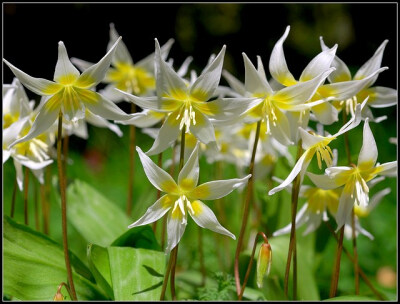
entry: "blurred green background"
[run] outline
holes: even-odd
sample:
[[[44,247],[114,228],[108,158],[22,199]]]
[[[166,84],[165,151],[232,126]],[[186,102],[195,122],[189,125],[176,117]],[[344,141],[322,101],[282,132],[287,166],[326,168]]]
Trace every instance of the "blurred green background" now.
[[[291,25],[291,31],[284,45],[285,55],[291,72],[297,77],[312,58],[320,52],[319,35],[329,47],[338,42],[337,54],[354,72],[372,56],[383,40],[389,39],[381,64],[390,68],[380,75],[376,84],[393,88],[397,87],[397,5],[372,3],[356,4],[162,4],[15,4],[3,4],[3,57],[32,76],[52,79],[57,58],[57,42],[63,40],[70,56],[95,62],[104,55],[108,41],[109,23],[113,22],[136,62],[154,51],[154,37],[164,44],[170,37],[176,39],[169,55],[178,67],[188,55],[195,57],[191,67],[199,72],[205,65],[210,54],[218,52],[224,44],[228,45],[224,67],[240,79],[244,79],[242,52],[246,53],[253,62],[260,54],[266,67],[274,44],[282,35],[287,25]],[[125,135],[121,139],[110,131],[89,126],[89,140],[85,141],[76,137],[70,137],[70,157],[73,162],[67,169],[69,182],[79,179],[87,182],[111,201],[125,210],[127,187],[128,147],[129,132],[127,126],[120,126]],[[396,293],[397,259],[397,179],[390,178],[371,189],[371,195],[386,187],[391,187],[392,191],[369,217],[361,220],[361,225],[375,236],[374,242],[363,236],[358,237],[360,265],[376,286],[393,298]],[[304,238],[298,232],[298,242],[310,255],[306,258],[312,262],[312,268],[319,291],[319,299],[327,298],[336,244],[324,226],[315,233]],[[270,234],[290,222],[290,194],[282,193],[269,198],[264,181],[256,181],[256,204],[262,212],[261,223],[256,213],[252,212],[250,222]],[[190,279],[199,275],[199,254],[197,248],[197,226],[190,220],[179,250],[178,273],[190,273],[176,284],[182,298],[201,298],[201,290],[188,287],[194,284]],[[233,275],[232,264],[236,241],[225,239],[207,230],[203,231],[206,269],[209,276],[218,271]],[[388,142],[388,137],[397,137],[397,106],[384,109],[373,109],[375,116],[386,115],[390,118],[379,124],[370,124],[378,146],[380,164],[397,159],[397,146]],[[134,189],[135,202],[132,220],[137,220],[154,201],[156,194],[152,186],[146,179],[140,162],[136,158],[136,173]],[[222,220],[214,202],[207,203],[215,211],[222,224],[235,234],[239,235],[242,194],[236,191],[223,200],[226,212]],[[11,160],[3,165],[3,213],[9,214],[15,171]],[[343,256],[338,295],[353,294],[353,267],[347,258]],[[70,226],[71,249],[85,262],[86,248],[85,240]],[[58,203],[52,199],[50,236],[61,241]],[[362,126],[349,132],[352,156],[355,163],[362,144]],[[216,167],[201,159],[200,183],[216,178]],[[274,170],[283,179],[292,170],[284,160],[280,160]],[[138,131],[137,144],[145,151],[152,145],[152,139]],[[16,220],[23,223],[23,206],[22,193],[17,192]],[[237,177],[237,172],[232,165],[223,165],[223,178]],[[30,225],[34,228],[33,207],[34,195],[33,178],[30,187]],[[330,147],[339,149],[339,156],[344,157],[343,138],[338,138]],[[13,76],[8,68],[3,68],[3,83],[11,83]],[[363,282],[361,282],[362,294],[372,295]],[[334,134],[340,126],[336,125],[326,128]],[[122,109],[129,111],[130,105],[121,102]],[[351,241],[345,240],[345,245],[351,252]],[[317,172],[317,166],[313,163],[311,169]],[[38,99],[35,95],[28,92],[29,97]],[[164,159],[172,153],[169,148]],[[383,276],[389,283],[380,277],[386,268]],[[299,209],[305,201],[301,199]],[[53,175],[57,172],[54,164]],[[249,286],[256,285],[250,280]],[[271,300],[273,295],[267,292]],[[295,149],[290,150],[295,156]]]

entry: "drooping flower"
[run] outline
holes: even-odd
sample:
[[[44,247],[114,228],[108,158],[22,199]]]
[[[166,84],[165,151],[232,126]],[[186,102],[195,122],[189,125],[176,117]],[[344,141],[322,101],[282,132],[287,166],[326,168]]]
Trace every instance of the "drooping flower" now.
[[[58,60],[56,66],[54,77],[54,82],[40,78],[35,78],[30,76],[17,68],[4,59],[3,60],[10,68],[15,75],[26,88],[39,95],[46,96],[46,100],[38,110],[38,114],[28,134],[14,142],[12,145],[34,138],[47,130],[56,120],[61,111],[66,120],[74,121],[85,118],[85,109],[87,108],[93,113],[107,119],[122,120],[128,119],[132,117],[121,110],[112,102],[102,96],[102,95],[91,90],[95,86],[102,81],[109,66],[116,47],[121,38],[119,39],[102,59],[96,64],[88,68],[81,74],[72,64],[69,59],[64,43],[60,40],[58,50]]]
[[[340,198],[338,210],[336,216],[336,221],[340,229],[349,219],[353,205],[356,203],[362,207],[367,207],[369,200],[369,188],[367,183],[378,175],[389,176],[396,176],[397,172],[397,161],[394,161],[382,164],[376,164],[378,153],[377,146],[369,125],[367,117],[364,124],[363,135],[363,144],[359,156],[357,165],[352,165],[352,167],[342,166],[327,168],[325,171],[326,175],[316,175],[311,173],[307,173],[310,178],[319,188],[328,190],[344,186]]]
[[[130,228],[148,224],[156,221],[168,213],[167,227],[168,237],[166,252],[170,252],[179,242],[185,230],[187,223],[187,215],[189,214],[192,218],[200,227],[209,229],[215,232],[226,235],[234,239],[236,238],[232,233],[220,225],[211,209],[204,204],[201,200],[214,200],[226,196],[235,189],[246,183],[250,175],[240,179],[221,180],[208,182],[197,186],[199,175],[198,152],[198,144],[179,174],[177,184],[169,174],[152,162],[152,160],[137,146],[138,153],[147,177],[152,184],[159,190],[166,193],[150,207],[142,217],[128,227]]]
[[[148,155],[152,155],[160,153],[169,147],[178,137],[181,130],[184,129],[186,133],[190,132],[199,139],[202,143],[216,146],[215,132],[211,120],[223,120],[229,117],[237,117],[247,110],[251,104],[256,99],[246,98],[228,98],[218,99],[209,101],[215,94],[220,78],[225,50],[225,45],[212,62],[208,64],[201,74],[192,84],[183,79],[162,59],[159,43],[156,38],[155,42],[156,50],[155,54],[156,70],[156,82],[157,96],[153,97],[140,97],[121,91],[130,101],[145,109],[168,113],[169,115],[166,119],[161,128],[158,136],[150,150],[145,153]]]
[[[279,185],[269,191],[269,195],[272,195],[282,190],[294,180],[299,173],[302,180],[305,173],[314,155],[317,154],[318,165],[321,170],[322,168],[322,160],[326,163],[327,167],[331,167],[333,156],[332,151],[329,145],[332,140],[358,126],[361,121],[361,111],[367,100],[365,100],[363,104],[358,104],[356,107],[355,114],[336,134],[325,136],[319,135],[313,132],[308,132],[299,126],[299,131],[302,141],[302,148],[305,150],[286,179]]]

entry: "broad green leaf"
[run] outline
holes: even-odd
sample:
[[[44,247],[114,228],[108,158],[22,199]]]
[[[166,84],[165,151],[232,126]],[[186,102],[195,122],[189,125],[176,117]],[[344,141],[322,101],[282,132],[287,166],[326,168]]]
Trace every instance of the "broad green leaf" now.
[[[18,224],[6,215],[3,221],[3,257],[4,261],[3,266],[4,283],[3,288],[4,293],[20,300],[51,301],[56,293],[58,285],[62,282],[67,282],[67,277],[63,250],[62,246],[41,233],[37,232],[26,226]],[[105,299],[94,283],[90,281],[91,277],[90,272],[71,252],[70,254],[75,289],[79,300],[103,300]],[[68,295],[64,295],[69,299]]]
[[[106,248],[91,244],[89,244],[87,250],[87,254],[89,266],[98,285],[102,288],[109,298],[113,300],[114,296],[112,286],[110,265],[109,261],[109,257],[107,248]]]
[[[325,301],[361,301],[376,301],[376,299],[374,298],[364,296],[356,295],[349,295],[347,296],[341,296],[328,299],[324,300]]]
[[[105,247],[110,245],[116,238],[128,230],[127,226],[132,222],[118,206],[111,202],[95,189],[86,183],[76,179],[67,189],[67,198],[68,206],[67,211],[69,220],[73,225],[88,242]]]
[[[147,225],[148,226],[142,226],[136,227],[129,229],[123,234],[116,239],[111,245],[117,247],[125,247],[142,248],[147,249],[160,250],[161,248],[156,239],[153,231],[151,227]]]
[[[248,287],[246,287],[243,294],[243,300],[256,301],[262,301],[267,300],[266,298],[260,290]]]
[[[165,253],[140,248],[118,247],[108,247],[112,283],[114,295],[116,301],[126,301],[130,300],[139,301],[155,301],[159,299],[164,278],[165,264]]]

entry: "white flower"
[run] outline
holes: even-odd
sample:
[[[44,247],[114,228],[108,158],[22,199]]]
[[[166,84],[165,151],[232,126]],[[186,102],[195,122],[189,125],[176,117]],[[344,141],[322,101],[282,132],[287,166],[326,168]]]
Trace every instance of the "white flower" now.
[[[187,223],[187,213],[201,228],[206,228],[218,233],[223,234],[235,239],[235,236],[223,227],[219,223],[211,209],[204,204],[201,200],[214,200],[226,196],[234,190],[247,182],[251,175],[249,175],[241,179],[222,180],[209,182],[197,186],[199,175],[198,152],[198,144],[185,165],[180,172],[178,178],[177,184],[170,175],[162,169],[153,163],[151,159],[138,147],[136,147],[146,174],[150,182],[159,190],[166,193],[150,207],[142,217],[128,227],[130,228],[148,224],[156,221],[169,212],[167,224],[168,242],[166,249],[167,253],[171,251],[179,242],[185,230]]]

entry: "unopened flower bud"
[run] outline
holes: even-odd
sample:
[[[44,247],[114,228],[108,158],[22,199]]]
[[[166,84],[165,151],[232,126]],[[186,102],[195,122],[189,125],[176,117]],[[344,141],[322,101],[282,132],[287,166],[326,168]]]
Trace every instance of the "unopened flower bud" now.
[[[257,262],[256,274],[257,278],[257,285],[260,289],[262,287],[264,275],[268,275],[269,273],[272,260],[272,253],[271,246],[267,243],[263,243],[260,248],[258,257]]]
[[[53,300],[54,301],[63,301],[64,299],[64,297],[60,291],[57,291],[57,292],[54,297]]]

